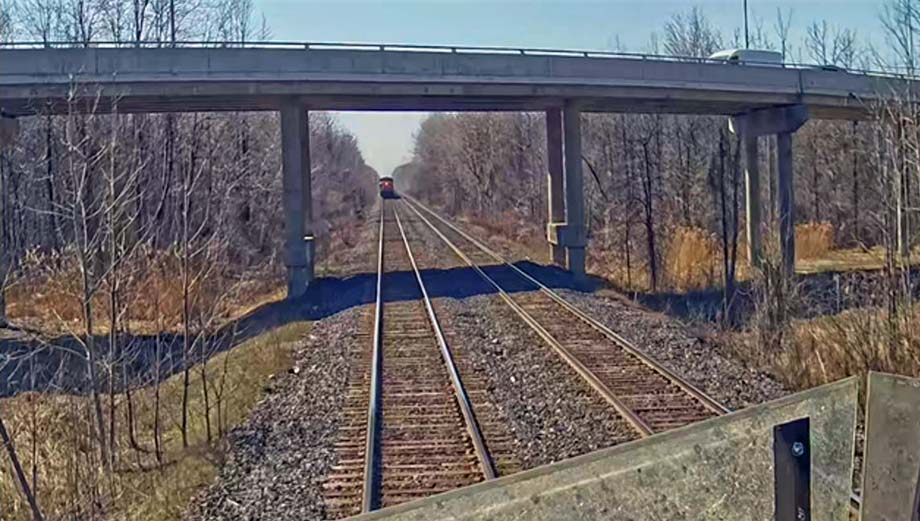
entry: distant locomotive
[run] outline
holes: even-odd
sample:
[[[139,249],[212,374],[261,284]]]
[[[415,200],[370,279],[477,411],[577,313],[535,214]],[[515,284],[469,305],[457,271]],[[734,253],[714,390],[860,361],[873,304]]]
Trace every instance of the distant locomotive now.
[[[394,182],[392,177],[381,177],[379,180],[379,184],[380,196],[385,199],[393,199],[398,198],[395,191]]]

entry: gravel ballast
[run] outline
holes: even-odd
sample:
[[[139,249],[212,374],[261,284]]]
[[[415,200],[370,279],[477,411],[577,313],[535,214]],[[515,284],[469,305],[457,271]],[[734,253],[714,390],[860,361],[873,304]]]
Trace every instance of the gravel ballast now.
[[[727,407],[737,409],[782,397],[791,392],[766,373],[747,368],[744,364],[723,353],[715,342],[693,335],[684,324],[663,314],[652,312],[624,301],[618,294],[606,290],[591,294],[562,289],[558,292],[570,302],[623,337],[655,360],[682,377]]]
[[[693,335],[688,327],[676,319],[641,307],[626,301],[622,295],[612,290],[602,290],[588,293],[559,288],[558,293],[592,317],[622,336],[663,365],[681,376],[730,409],[737,409],[775,399],[791,392],[768,374],[748,368],[741,362],[722,351],[716,342]],[[436,262],[422,264],[427,267],[443,267],[456,266],[459,259],[423,223],[414,223],[410,227],[422,240],[437,244],[432,247],[440,258]],[[506,258],[514,259],[516,255],[499,246]],[[473,248],[468,243],[462,242],[457,245],[466,250]],[[508,319],[521,322],[515,314],[510,313]],[[540,338],[536,337],[538,344],[548,349]],[[473,236],[489,237],[486,233]]]
[[[323,517],[323,503],[321,483],[335,457],[334,444],[344,401],[347,377],[353,350],[367,347],[363,341],[354,337],[366,308],[361,307],[348,310],[316,323],[309,337],[295,352],[295,365],[291,372],[277,378],[270,394],[257,405],[249,419],[229,435],[230,457],[222,468],[215,484],[193,500],[185,518],[190,520],[283,519],[287,520],[318,519]]]
[[[498,296],[476,278],[451,251],[410,214],[404,213],[406,231],[421,269],[440,269],[424,275],[439,319],[464,372],[485,380],[487,396],[507,422],[515,455],[525,470],[638,438],[637,433]],[[249,420],[230,435],[231,454],[216,483],[192,502],[186,519],[324,519],[322,483],[336,459],[335,447],[350,367],[358,358],[358,349],[369,349],[365,318],[370,308],[361,305],[316,322],[310,337],[295,351],[296,370],[275,380],[272,392],[256,408]],[[735,409],[781,397],[789,392],[768,375],[751,370],[722,352],[716,343],[696,335],[678,320],[633,305],[617,293],[605,289],[590,294],[560,289],[562,296],[728,407]],[[371,226],[367,226],[360,250],[352,262],[364,270],[377,253],[365,244]]]
[[[639,437],[603,398],[591,388],[567,365],[505,304],[492,294],[461,299],[437,299],[434,304],[441,322],[450,333],[451,347],[477,375],[487,379],[490,397],[509,421],[509,429],[515,440],[515,451],[524,468],[531,468],[631,440]]]

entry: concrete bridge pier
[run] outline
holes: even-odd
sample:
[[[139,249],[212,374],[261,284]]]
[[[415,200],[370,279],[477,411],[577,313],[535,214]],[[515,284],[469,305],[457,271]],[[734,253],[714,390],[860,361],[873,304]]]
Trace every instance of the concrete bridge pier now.
[[[565,263],[565,267],[579,280],[585,279],[585,248],[587,243],[585,222],[581,143],[581,110],[572,100],[567,100],[562,109],[555,108],[547,110],[547,157],[549,177],[548,181],[549,220],[547,234],[553,262],[559,264]]]
[[[7,242],[8,238],[6,234],[7,227],[3,219],[6,214],[4,203],[6,199],[4,192],[6,189],[0,176],[0,328],[7,324],[4,289],[11,261]],[[19,128],[17,119],[4,113],[0,112],[0,155],[12,147],[18,136]]]
[[[757,136],[747,132],[742,135],[745,166],[746,231],[747,251],[752,267],[760,268],[762,264],[762,225],[760,177],[759,172],[759,145]]]
[[[754,110],[734,117],[730,120],[730,129],[744,140],[745,162],[745,187],[747,218],[746,230],[749,256],[752,266],[757,267],[762,266],[762,227],[758,157],[758,138],[767,135],[777,135],[777,198],[779,222],[779,243],[784,272],[791,277],[794,273],[795,251],[795,231],[792,135],[810,118],[807,109],[803,104]]]
[[[284,258],[287,269],[288,299],[295,298],[303,295],[314,276],[315,245],[313,239],[311,175],[308,113],[302,105],[294,100],[286,100],[281,109],[281,123],[283,194],[283,205],[285,224]]]
[[[566,255],[565,246],[559,243],[553,232],[553,226],[565,223],[564,172],[562,130],[562,110],[558,108],[553,108],[546,111],[547,153],[547,168],[548,176],[547,180],[548,194],[548,240],[550,244],[550,258],[552,263],[559,266],[566,266]]]

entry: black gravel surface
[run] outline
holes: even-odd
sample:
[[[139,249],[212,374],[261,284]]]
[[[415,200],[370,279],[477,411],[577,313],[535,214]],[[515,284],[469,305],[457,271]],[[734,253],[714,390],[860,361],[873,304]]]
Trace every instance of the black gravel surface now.
[[[277,378],[270,394],[257,405],[249,419],[230,434],[231,453],[216,482],[192,501],[184,519],[190,520],[245,520],[268,519],[281,520],[320,519],[324,515],[321,482],[335,458],[333,445],[340,420],[352,350],[367,347],[365,339],[354,337],[366,308],[354,308],[316,323],[311,334],[296,350],[295,366],[291,372]]]

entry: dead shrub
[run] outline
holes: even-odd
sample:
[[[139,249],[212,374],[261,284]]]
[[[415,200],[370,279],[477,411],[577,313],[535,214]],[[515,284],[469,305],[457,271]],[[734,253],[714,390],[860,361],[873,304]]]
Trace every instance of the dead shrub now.
[[[779,359],[780,366],[792,385],[797,388],[804,389],[854,375],[863,375],[870,370],[915,376],[920,374],[920,307],[914,307],[910,312],[892,319],[887,312],[879,309],[859,309],[845,311],[837,315],[806,321],[797,321],[793,326],[793,347]]]
[[[824,221],[820,223],[807,223],[796,225],[795,236],[795,250],[797,259],[812,259],[824,256],[834,249],[834,232],[832,224]]]
[[[721,275],[721,248],[717,239],[713,234],[699,228],[691,227],[678,227],[670,236],[666,250],[665,267],[666,280],[672,290],[685,291],[711,287],[719,282]]]
[[[61,253],[46,253],[32,252],[25,256],[18,269],[13,283],[7,291],[8,315],[16,321],[50,332],[66,332],[83,319],[81,272],[75,256],[69,250]],[[137,333],[170,331],[177,330],[182,319],[183,293],[180,256],[174,251],[149,251],[140,252],[124,263],[120,291],[121,297],[130,299],[128,314],[124,319],[131,330]],[[193,261],[189,271],[193,274],[190,290],[192,317],[208,310],[227,287],[238,285],[245,289],[247,297],[246,302],[228,302],[217,312],[218,316],[227,319],[241,315],[253,301],[264,302],[267,297],[277,296],[281,281],[263,271],[256,271],[244,281],[240,281],[238,274],[215,265],[207,266],[201,261]],[[93,298],[93,319],[99,334],[105,334],[109,328],[110,307],[108,281],[103,279]]]

